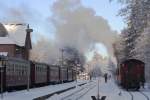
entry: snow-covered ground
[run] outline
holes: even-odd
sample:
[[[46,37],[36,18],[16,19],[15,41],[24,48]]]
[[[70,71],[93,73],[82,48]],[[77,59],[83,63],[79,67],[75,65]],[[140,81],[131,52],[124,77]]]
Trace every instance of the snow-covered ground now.
[[[22,90],[23,91],[11,92],[5,92],[3,95],[3,99],[0,97],[0,100],[27,100],[31,100],[37,97],[43,96],[54,92],[69,88],[75,86],[76,86],[76,82],[72,82],[68,83],[54,85],[51,85],[38,88],[30,89],[30,91]],[[87,82],[87,81],[78,80],[77,84],[81,84]]]
[[[82,86],[78,86],[76,84],[76,82],[66,83],[64,84],[52,85],[39,88],[31,89],[28,93],[26,90],[14,92],[8,93],[4,93],[4,97],[3,100],[31,100],[34,98],[46,95],[60,90],[66,89],[73,86],[77,86],[77,87],[66,92],[60,94],[56,94],[47,99],[50,100],[92,100],[91,97],[92,96],[97,96],[98,86],[98,82],[97,80],[93,80],[91,81],[78,81],[78,84],[80,84],[84,82],[87,82],[87,84]],[[113,79],[108,81],[109,82],[105,83],[103,78],[100,78],[99,87],[99,91],[100,97],[105,96],[106,96],[106,100],[132,100],[133,97],[133,100],[148,100],[146,97],[139,92],[137,91],[132,91],[128,92],[124,90],[119,88],[115,83]],[[150,99],[150,91],[147,87],[146,89],[141,89],[140,91],[147,95]]]
[[[100,93],[99,91],[100,97],[102,96],[106,96],[106,100],[132,100],[132,94],[133,96],[133,100],[146,100],[148,99],[139,92],[128,92],[124,90],[119,88],[115,83],[113,80],[109,80],[108,83],[105,83],[103,78],[101,78],[100,81],[99,87]],[[96,80],[92,82],[90,82],[87,84],[83,86],[75,88],[75,89],[68,91],[59,95],[55,95],[48,99],[49,100],[92,100],[91,97],[92,96],[97,96],[98,87],[97,80]],[[139,91],[141,91],[146,94],[146,95],[150,97],[150,90],[146,89],[142,90]]]
[[[85,85],[76,87],[76,88],[71,90],[58,95],[55,95],[48,99],[49,100],[76,100],[81,97],[81,96],[85,94],[86,95],[85,93],[91,89],[96,86],[96,81],[91,81],[90,83],[90,81]]]

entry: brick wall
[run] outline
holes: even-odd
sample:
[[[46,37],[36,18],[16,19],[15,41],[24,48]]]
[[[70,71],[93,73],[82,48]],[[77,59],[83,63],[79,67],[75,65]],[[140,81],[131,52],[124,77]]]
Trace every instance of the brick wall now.
[[[0,44],[0,52],[8,52],[8,56],[13,57],[15,56],[15,45],[11,44]]]

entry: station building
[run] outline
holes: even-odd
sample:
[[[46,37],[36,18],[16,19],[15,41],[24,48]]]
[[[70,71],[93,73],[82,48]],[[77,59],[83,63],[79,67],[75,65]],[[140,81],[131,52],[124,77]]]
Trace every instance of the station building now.
[[[28,52],[32,49],[31,38],[31,32],[33,32],[33,30],[29,28],[29,25],[17,24],[5,25],[4,27],[4,25],[0,23],[0,55],[11,57],[21,58],[22,59],[29,60],[30,52]]]

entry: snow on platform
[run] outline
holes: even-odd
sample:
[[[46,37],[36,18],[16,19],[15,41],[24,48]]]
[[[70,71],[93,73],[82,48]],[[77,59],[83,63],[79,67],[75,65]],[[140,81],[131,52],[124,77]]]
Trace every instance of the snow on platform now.
[[[91,97],[91,96],[95,96],[97,97],[98,86],[97,82],[98,84],[97,80],[96,80],[92,82],[80,87],[78,87],[74,89],[58,95],[57,94],[48,99],[49,100],[92,100]],[[101,78],[100,81],[99,87],[100,93],[99,91],[100,97],[105,96],[106,96],[106,100],[132,100],[132,97],[128,91],[121,89],[117,86],[113,80],[109,80],[108,83],[105,83],[103,78]],[[142,94],[137,91],[138,92],[134,92],[132,90],[131,92],[133,96],[134,100],[147,100]],[[150,91],[149,89],[145,89],[143,90],[139,90],[144,93],[150,97]],[[88,87],[91,89],[89,90],[88,91]],[[95,84],[97,86],[94,86]],[[92,88],[89,87],[93,87],[92,86],[94,87]]]
[[[76,82],[69,82],[71,83],[67,83],[54,85],[45,86],[43,87],[30,89],[30,91],[25,90],[13,92],[5,92],[4,95],[3,99],[1,97],[0,100],[32,100],[35,98],[46,95],[51,93],[55,93],[54,92],[69,88],[77,85],[76,84]],[[81,84],[86,82],[87,81],[79,80],[77,83],[77,84]]]
[[[57,94],[48,99],[49,100],[77,100],[83,96],[85,94],[86,96],[86,92],[90,90],[91,89],[96,86],[96,82],[94,81],[91,81],[87,82],[87,84],[80,86],[78,86],[75,88],[66,92],[59,94],[60,95]]]
[[[78,84],[81,84],[87,82],[87,84],[86,85],[82,85],[81,87],[76,85],[76,82],[67,83],[55,85],[52,85],[39,88],[30,89],[30,91],[29,92],[25,90],[21,91],[14,92],[8,93],[4,93],[4,97],[3,100],[31,100],[38,97],[53,93],[57,91],[63,90],[74,86],[77,86],[77,88],[75,88],[60,94],[56,94],[47,99],[50,100],[92,100],[91,97],[92,96],[97,96],[98,87],[97,80],[94,80],[90,81],[78,81]],[[99,91],[100,96],[106,96],[106,100],[131,100],[132,97],[130,93],[131,92],[134,98],[134,100],[147,100],[144,96],[137,91],[134,92],[132,91],[129,92],[119,88],[115,83],[113,80],[109,80],[108,83],[105,83],[103,78],[101,78],[100,81],[99,87],[100,93]],[[140,91],[147,95],[150,99],[150,91],[147,87],[146,89],[141,89]]]

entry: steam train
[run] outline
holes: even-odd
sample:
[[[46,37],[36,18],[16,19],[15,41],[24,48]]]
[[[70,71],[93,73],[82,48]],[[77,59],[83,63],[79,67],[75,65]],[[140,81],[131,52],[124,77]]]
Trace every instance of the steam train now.
[[[63,82],[70,82],[76,79],[76,74],[75,70],[72,69],[68,67],[61,67],[57,65],[50,65],[43,63],[41,63],[30,61],[14,58],[6,57],[1,57],[0,62],[0,87],[2,91],[9,91],[21,89],[37,87],[51,84],[55,84]]]
[[[131,89],[139,90],[140,86],[144,86],[145,79],[144,75],[145,77],[144,70],[144,66],[145,66],[144,62],[141,61],[136,59],[128,59],[124,61],[120,64],[120,66],[117,70],[117,79],[119,84],[124,88],[128,90]]]

